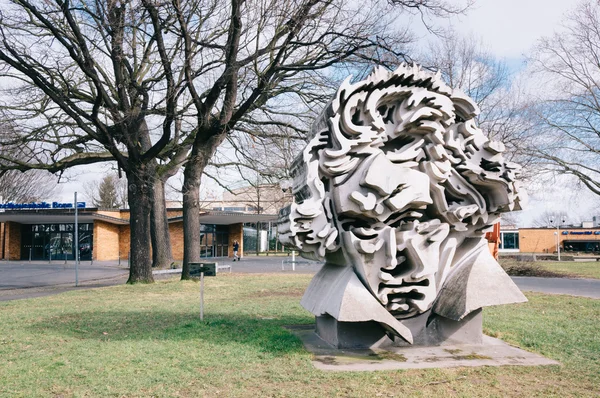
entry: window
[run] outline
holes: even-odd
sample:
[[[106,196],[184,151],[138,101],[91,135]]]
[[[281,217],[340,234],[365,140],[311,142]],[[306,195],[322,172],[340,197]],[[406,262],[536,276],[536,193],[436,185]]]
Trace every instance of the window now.
[[[519,232],[501,232],[501,238],[500,245],[499,249],[506,250],[519,250]]]

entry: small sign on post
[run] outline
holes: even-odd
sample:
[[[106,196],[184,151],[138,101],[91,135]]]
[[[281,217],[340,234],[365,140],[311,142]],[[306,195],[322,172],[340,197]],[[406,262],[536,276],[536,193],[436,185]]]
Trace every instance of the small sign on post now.
[[[204,309],[204,276],[216,276],[217,272],[217,263],[189,263],[190,273],[190,277],[200,277],[200,320],[203,321]]]
[[[216,276],[217,270],[217,263],[212,263],[205,262],[201,263],[189,263],[190,271],[190,277],[200,277],[202,272],[205,276]]]

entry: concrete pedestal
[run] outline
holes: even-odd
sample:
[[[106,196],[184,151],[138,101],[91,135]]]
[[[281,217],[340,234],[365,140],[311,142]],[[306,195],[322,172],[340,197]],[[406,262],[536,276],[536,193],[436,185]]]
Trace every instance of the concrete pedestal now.
[[[412,345],[400,338],[390,339],[385,329],[378,322],[340,322],[328,315],[316,317],[316,334],[325,342],[336,348],[358,349],[379,348],[390,346],[431,346],[465,344],[482,344],[482,310],[478,309],[470,314],[460,321],[456,321],[434,314],[428,311],[420,316],[402,321],[402,324],[409,328],[415,340]]]

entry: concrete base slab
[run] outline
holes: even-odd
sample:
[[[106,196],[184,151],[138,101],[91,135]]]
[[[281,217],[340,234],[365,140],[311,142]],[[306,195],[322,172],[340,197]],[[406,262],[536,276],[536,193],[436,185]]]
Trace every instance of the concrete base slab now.
[[[329,371],[363,371],[436,368],[465,367],[492,366],[525,366],[560,365],[558,361],[551,360],[539,355],[512,346],[500,340],[484,335],[482,344],[406,347],[387,347],[383,349],[337,349],[328,344],[317,336],[312,325],[304,325],[288,327],[292,333],[301,339],[306,349],[314,354],[313,364],[317,369]]]

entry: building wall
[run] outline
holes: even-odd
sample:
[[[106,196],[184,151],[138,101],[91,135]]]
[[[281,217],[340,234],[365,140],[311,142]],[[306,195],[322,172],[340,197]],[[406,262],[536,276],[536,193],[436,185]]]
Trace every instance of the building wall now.
[[[5,241],[6,243],[4,232],[5,227],[5,223],[0,223],[0,259],[5,259]]]
[[[94,223],[93,238],[93,258],[99,261],[116,260],[119,258],[120,236],[119,226],[114,224],[96,220]]]
[[[167,214],[168,218],[181,217],[183,216],[183,210],[181,209],[167,209]]]
[[[119,242],[118,244],[122,259],[129,259],[130,243],[130,229],[129,225],[120,225],[119,228]]]
[[[183,250],[184,243],[183,242],[183,222],[174,222],[169,224],[170,239],[172,251],[173,259],[178,261],[182,261],[184,253]]]
[[[5,234],[6,238],[4,258],[8,260],[20,260],[21,256],[21,224],[13,222],[7,222],[5,225]]]
[[[125,218],[121,212],[121,211],[117,209],[115,210],[98,210],[93,212],[100,215],[102,215],[115,218]]]
[[[233,243],[237,240],[239,244],[239,251],[238,256],[243,257],[244,250],[243,247],[243,222],[238,224],[233,224],[229,226],[229,240],[228,257],[233,257]]]
[[[531,253],[552,253],[556,252],[556,241],[555,228],[521,228],[519,231],[519,242],[520,252]],[[564,247],[563,241],[574,241],[578,240],[583,241],[598,241],[600,244],[600,234],[596,235],[595,232],[600,231],[600,228],[566,228],[560,230],[559,239],[561,251]],[[575,232],[592,231],[592,234],[586,235],[562,234],[565,232]]]

